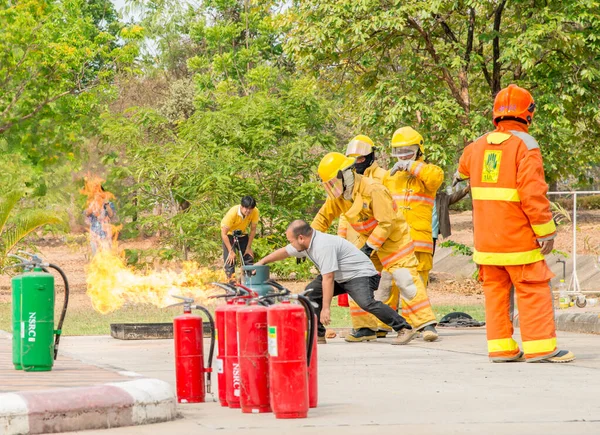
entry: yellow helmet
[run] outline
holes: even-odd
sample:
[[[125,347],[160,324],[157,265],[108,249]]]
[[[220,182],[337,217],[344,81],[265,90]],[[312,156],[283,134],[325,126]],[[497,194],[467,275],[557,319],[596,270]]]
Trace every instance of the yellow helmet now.
[[[373,152],[374,144],[372,140],[368,136],[364,135],[358,135],[349,142],[347,146],[346,152],[346,156],[354,157],[363,156],[367,156]]]
[[[322,181],[326,182],[338,177],[338,173],[350,167],[355,163],[355,159],[351,157],[347,157],[338,152],[330,152],[323,157],[318,167],[318,173]]]
[[[415,130],[411,127],[402,127],[395,131],[393,135],[391,143],[392,151],[392,156],[398,157],[402,154],[404,154],[399,148],[414,146],[418,146],[421,154],[424,154],[424,141],[422,135]],[[396,151],[393,149],[398,149]]]
[[[334,199],[339,197],[343,192],[343,184],[341,175],[341,171],[349,168],[355,163],[355,159],[351,157],[347,157],[340,153],[336,152],[330,152],[323,157],[318,167],[318,173],[328,194]]]

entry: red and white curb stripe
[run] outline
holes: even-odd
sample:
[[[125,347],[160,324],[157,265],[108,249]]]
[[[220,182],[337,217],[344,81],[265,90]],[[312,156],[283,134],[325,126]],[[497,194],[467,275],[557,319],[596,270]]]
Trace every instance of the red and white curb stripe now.
[[[74,431],[146,424],[174,420],[177,416],[175,395],[171,386],[166,382],[156,379],[141,379],[132,381],[112,383],[87,387],[38,391],[28,391],[0,394],[0,435],[36,434]]]

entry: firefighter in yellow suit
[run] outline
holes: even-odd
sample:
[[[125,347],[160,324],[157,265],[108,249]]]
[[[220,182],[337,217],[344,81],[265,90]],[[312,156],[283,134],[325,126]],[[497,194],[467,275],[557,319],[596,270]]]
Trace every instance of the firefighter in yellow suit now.
[[[410,228],[411,237],[414,243],[415,253],[419,263],[418,270],[426,288],[429,280],[429,273],[433,266],[432,212],[435,201],[436,192],[443,182],[444,178],[443,170],[438,166],[424,162],[424,139],[417,131],[410,127],[403,127],[395,131],[391,141],[392,155],[399,160],[384,178],[383,183],[390,191],[398,208],[403,213]],[[402,306],[402,311],[405,316],[412,314],[426,322],[435,321],[435,316],[428,301],[426,292],[412,303],[404,300]],[[423,330],[423,339],[427,341],[435,341],[438,337],[435,325],[431,324]]]
[[[354,172],[381,183],[387,171],[379,166],[375,160],[375,147],[373,142],[368,136],[358,135],[347,145],[346,156],[355,158]],[[390,330],[388,325],[383,324],[374,316],[360,308],[351,298],[349,304],[353,331],[344,338],[348,342],[358,342],[369,341],[385,337]],[[360,249],[366,242],[367,236],[356,231],[348,223],[343,214],[339,219],[338,236],[345,238]],[[395,285],[391,292],[394,297],[385,302],[396,311],[398,307],[399,291]],[[371,260],[378,271],[387,274],[387,272],[382,272],[383,267],[377,256],[372,256]]]
[[[331,225],[334,219],[344,214],[348,223],[353,229],[367,237],[366,243],[360,248],[367,256],[376,255],[381,263],[384,271],[388,272],[401,290],[403,297],[412,304],[417,296],[425,293],[425,288],[417,270],[418,262],[414,254],[414,246],[409,234],[410,230],[401,213],[399,213],[389,192],[382,184],[356,173],[354,169],[355,159],[333,151],[324,156],[318,167],[318,173],[329,196],[310,225],[320,231],[326,231]],[[409,315],[409,320],[417,328],[400,330],[393,344],[406,344],[413,339],[421,328],[428,325],[421,323],[419,317]],[[378,294],[383,290],[389,292],[390,283],[382,279],[374,298],[380,300],[386,300]],[[436,323],[434,317],[430,324]]]

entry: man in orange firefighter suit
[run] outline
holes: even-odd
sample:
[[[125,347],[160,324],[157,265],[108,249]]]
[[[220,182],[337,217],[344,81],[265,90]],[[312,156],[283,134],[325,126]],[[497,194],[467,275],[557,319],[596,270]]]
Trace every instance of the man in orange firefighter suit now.
[[[366,241],[360,249],[369,257],[376,255],[384,271],[389,273],[402,291],[403,296],[412,301],[424,292],[424,285],[417,272],[418,262],[414,254],[414,247],[409,233],[409,229],[401,213],[398,213],[389,191],[380,183],[355,172],[354,167],[355,159],[333,151],[322,158],[318,168],[319,175],[328,194],[329,195],[310,226],[320,231],[326,231],[335,219],[343,214],[349,225],[356,231],[366,237]],[[418,334],[417,328],[400,330],[393,344],[406,344]],[[420,325],[420,318],[410,318],[411,325]],[[382,289],[381,280],[380,285],[375,294],[376,299],[383,300],[377,296]]]
[[[419,262],[418,271],[426,287],[429,280],[429,273],[433,266],[432,212],[435,201],[436,192],[443,182],[444,178],[443,170],[438,166],[424,162],[424,141],[422,135],[410,127],[402,127],[394,133],[391,142],[391,155],[399,160],[384,178],[383,183],[390,191],[399,210],[401,210],[410,228],[410,232],[415,248],[415,254]],[[435,341],[439,337],[435,327],[435,317],[430,306],[421,302],[429,299],[425,292],[418,300],[417,304],[410,304],[403,299],[402,308],[403,314],[416,313],[424,310],[423,319],[428,324],[423,330],[423,339],[427,341]]]
[[[355,172],[380,183],[388,172],[379,166],[375,160],[375,147],[373,142],[368,136],[358,135],[347,145],[346,156],[355,158],[356,162],[354,166]],[[354,301],[350,300],[350,312],[353,329],[351,333],[345,336],[345,342],[364,342],[386,337],[390,331],[389,326],[379,321],[376,317],[361,309]],[[376,294],[386,298],[382,301],[397,311],[400,291],[393,281],[390,273],[384,270],[381,263],[375,254],[370,257],[382,277],[381,281],[391,288],[382,289]],[[364,235],[353,229],[342,214],[338,228],[338,235],[348,240],[360,249],[366,243],[368,236]]]
[[[571,352],[557,349],[552,296],[549,283],[553,275],[543,257],[552,251],[556,230],[546,194],[548,187],[545,181],[542,157],[538,144],[528,133],[535,107],[534,100],[528,91],[515,85],[511,85],[497,93],[493,109],[493,122],[497,129],[484,135],[466,147],[460,159],[456,180],[470,179],[473,205],[474,241],[474,261],[478,264],[485,295],[488,351],[491,362],[523,361],[532,362],[570,362],[576,358]],[[514,284],[520,316],[522,351],[513,337],[513,328],[509,315],[510,293]]]

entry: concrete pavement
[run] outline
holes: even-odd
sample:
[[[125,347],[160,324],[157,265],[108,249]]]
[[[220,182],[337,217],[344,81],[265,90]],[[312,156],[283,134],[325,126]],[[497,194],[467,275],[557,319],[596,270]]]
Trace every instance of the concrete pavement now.
[[[169,383],[121,370],[115,367],[97,365],[92,361],[86,362],[65,352],[62,345],[59,351],[59,357],[52,371],[44,372],[26,372],[13,370],[10,335],[0,331],[0,435],[51,433],[63,431],[137,425],[171,420],[177,417],[174,391]],[[101,353],[101,348],[95,347],[96,353]],[[69,341],[69,336],[62,341]]]
[[[481,329],[443,329],[440,341],[428,344],[418,339],[407,346],[391,346],[388,339],[372,343],[349,344],[338,338],[319,346],[319,361],[320,399],[318,408],[310,410],[308,419],[299,420],[276,420],[272,414],[250,415],[212,403],[177,406],[184,419],[152,425],[85,432],[89,435],[218,433],[223,434],[323,434],[370,434],[401,431],[412,434],[551,434],[558,433],[581,434],[600,434],[600,336],[559,332],[560,347],[570,349],[579,359],[573,364],[529,364],[525,363],[493,364],[487,361],[485,331]],[[138,373],[174,384],[172,339],[131,343],[115,340],[109,337],[64,337],[64,350],[81,359]]]

